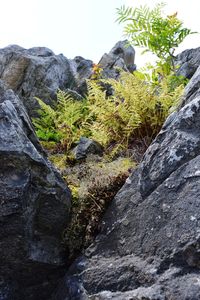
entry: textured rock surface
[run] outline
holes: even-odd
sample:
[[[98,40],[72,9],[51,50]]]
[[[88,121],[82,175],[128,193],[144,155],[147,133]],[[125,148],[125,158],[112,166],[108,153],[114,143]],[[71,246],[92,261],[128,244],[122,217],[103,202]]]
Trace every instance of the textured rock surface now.
[[[126,41],[119,41],[111,50],[108,54],[106,53],[103,55],[99,62],[100,65],[103,70],[102,75],[107,78],[118,78],[119,74],[119,71],[115,68],[121,68],[125,70],[125,71],[129,71],[131,72],[135,70],[136,70],[135,59],[135,51],[133,47],[132,46],[128,46],[128,41],[124,40]]]
[[[95,154],[102,155],[103,153],[103,147],[97,142],[88,138],[82,137],[81,137],[78,144],[73,151],[75,155],[75,158],[78,160],[86,158],[89,154]]]
[[[76,56],[73,60],[70,60],[70,64],[76,83],[76,89],[78,93],[84,96],[86,94],[87,90],[86,81],[84,80],[89,79],[93,72],[92,70],[93,68],[93,63],[91,60],[87,60],[80,56]]]
[[[0,84],[0,255],[1,259],[0,268],[0,300],[43,299],[49,299],[49,296],[63,274],[66,261],[66,256],[65,251],[62,245],[62,232],[66,228],[70,206],[70,193],[59,175],[53,168],[46,158],[35,136],[29,119],[22,103],[12,90],[7,90],[1,81]]]
[[[199,48],[191,49],[186,50],[179,54],[176,58],[176,65],[180,67],[177,73],[180,75],[187,77],[189,79],[193,76],[200,64],[200,46]]]
[[[56,93],[58,89],[69,91],[69,90],[79,93],[74,95],[79,99],[86,94],[87,90],[85,79],[89,79],[93,72],[93,62],[77,55],[74,59],[68,59],[64,56],[62,54],[56,55],[49,49],[44,47],[37,47],[26,49],[16,45],[12,45],[0,50],[0,79],[4,81],[22,100],[30,116],[36,115],[36,111],[38,107],[37,101],[34,97],[39,97],[48,104],[51,104],[56,98]],[[114,67],[120,67],[127,71],[132,71],[136,68],[134,63],[135,55],[135,50],[130,46],[126,48],[126,41],[122,42],[118,42],[110,52],[102,57],[100,63],[104,70],[103,73],[104,77],[112,77],[117,78],[119,73]]]
[[[200,96],[200,67],[198,67],[197,70],[189,82],[185,89],[184,98],[182,105],[182,106],[188,103],[194,99],[195,98],[199,96]]]
[[[119,192],[106,213],[102,223],[102,229],[94,244],[89,247],[84,256],[78,259],[71,267],[64,279],[53,299],[61,300],[90,299],[96,300],[100,299],[169,300],[200,300],[200,94],[193,94],[195,81],[196,87],[200,86],[199,68],[186,89],[186,100],[178,112],[172,114],[166,121],[161,131],[147,151],[140,166],[133,173]],[[187,94],[189,89],[191,93]]]
[[[0,50],[0,79],[4,81],[8,86],[10,88],[18,94],[23,101],[30,115],[33,115],[34,111],[37,107],[37,102],[34,97],[39,97],[47,103],[51,103],[51,101],[56,99],[56,93],[58,89],[64,90],[68,89],[74,89],[80,92],[84,93],[84,80],[90,76],[92,68],[92,62],[84,59],[81,57],[77,57],[73,60],[69,60],[61,54],[56,56],[52,51],[47,48],[41,47],[37,47],[29,49],[25,49],[14,45],[1,49]]]

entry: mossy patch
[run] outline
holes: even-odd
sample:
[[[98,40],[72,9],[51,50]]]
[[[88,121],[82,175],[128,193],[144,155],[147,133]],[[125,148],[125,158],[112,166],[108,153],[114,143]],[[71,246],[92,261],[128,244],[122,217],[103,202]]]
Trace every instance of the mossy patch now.
[[[64,240],[69,251],[70,257],[74,257],[77,255],[91,243],[100,230],[100,221],[106,209],[113,199],[116,194],[123,185],[130,173],[135,163],[128,158],[120,158],[112,162],[108,162],[99,158],[98,162],[91,161],[90,159],[84,163],[75,166],[71,168],[67,168],[64,172],[65,173],[64,177],[66,181],[71,189],[73,197],[72,206],[72,215],[70,223],[64,234]]]

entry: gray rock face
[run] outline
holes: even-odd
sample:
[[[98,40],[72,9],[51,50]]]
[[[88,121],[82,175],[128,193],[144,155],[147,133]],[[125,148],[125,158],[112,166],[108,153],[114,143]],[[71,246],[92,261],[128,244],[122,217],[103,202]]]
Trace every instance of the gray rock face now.
[[[111,50],[108,54],[106,53],[103,55],[99,62],[99,64],[103,70],[102,75],[107,78],[113,78],[117,79],[119,75],[119,71],[116,69],[117,67],[123,69],[126,71],[134,72],[132,71],[136,70],[135,60],[135,51],[133,47],[129,45],[127,40],[123,41],[119,41]]]
[[[195,98],[199,96],[200,96],[200,65],[197,69],[197,70],[187,85],[185,89],[183,102],[182,105],[182,106],[190,102]]]
[[[69,89],[76,90],[79,92],[84,93],[84,80],[90,76],[92,68],[92,62],[81,58],[79,61],[77,57],[73,60],[69,60],[61,54],[60,55],[56,55],[49,49],[42,47],[35,47],[28,50],[14,45],[1,49],[0,50],[0,79],[4,81],[22,100],[30,116],[32,116],[38,107],[35,97],[39,97],[48,104],[49,104],[56,99],[56,93],[58,89],[65,90]]]
[[[90,78],[93,72],[93,62],[77,55],[74,59],[68,59],[61,54],[56,56],[50,49],[43,47],[35,47],[28,50],[16,45],[12,45],[0,50],[0,79],[11,89],[18,95],[23,102],[30,116],[37,116],[36,112],[39,107],[35,97],[41,98],[45,103],[50,104],[56,99],[56,93],[58,89],[66,91],[75,91],[77,95],[78,100],[87,93],[86,79]],[[136,68],[134,63],[135,55],[135,50],[130,46],[126,47],[126,41],[118,42],[110,52],[102,57],[100,63],[104,70],[102,75],[107,78],[110,77],[117,78],[119,73],[114,67],[120,67],[127,71],[132,71]]]
[[[22,103],[12,90],[7,90],[1,81],[0,83],[0,205],[0,255],[1,259],[0,266],[0,299],[4,300],[19,299],[49,299],[49,296],[64,272],[66,260],[66,255],[65,250],[62,245],[62,231],[66,229],[70,206],[70,193],[59,175],[48,161],[43,152],[34,133],[28,116]]]
[[[77,84],[77,88],[76,89],[78,93],[84,96],[87,92],[86,78],[87,79],[89,79],[93,72],[93,63],[91,60],[87,60],[80,56],[76,56],[73,60],[70,60],[70,64],[73,72],[73,74]]]
[[[181,75],[189,79],[193,76],[200,64],[200,46],[199,48],[193,49],[189,49],[184,51],[178,55],[177,56],[175,62],[177,66],[181,66],[180,67],[177,73],[179,75]]]
[[[103,153],[103,147],[97,142],[88,138],[82,137],[81,137],[79,142],[77,146],[76,146],[74,150],[75,158],[78,160],[86,158],[89,154],[93,154],[102,155]]]
[[[53,299],[61,300],[90,299],[97,299],[172,300],[200,300],[200,172],[200,97],[198,93],[193,94],[200,86],[199,68],[186,89],[186,100],[178,112],[172,114],[166,121],[161,131],[147,151],[142,162],[129,178],[124,186],[117,195],[106,213],[102,223],[101,233],[97,237],[95,243],[88,248],[84,256],[78,259],[71,267],[64,279]]]

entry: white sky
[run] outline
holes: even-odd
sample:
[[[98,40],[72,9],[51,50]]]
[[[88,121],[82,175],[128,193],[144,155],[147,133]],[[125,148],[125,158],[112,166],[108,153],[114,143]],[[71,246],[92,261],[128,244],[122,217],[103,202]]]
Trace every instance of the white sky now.
[[[97,62],[105,52],[109,52],[116,42],[124,39],[123,34],[123,24],[120,25],[115,22],[116,16],[116,8],[120,7],[124,4],[127,6],[138,6],[146,4],[152,6],[161,1],[149,0],[0,0],[1,7],[0,30],[0,47],[2,48],[11,44],[17,44],[23,47],[28,48],[36,46],[44,46],[49,48],[57,54],[62,53],[68,58],[72,58],[79,55]],[[200,2],[197,0],[165,0],[167,5],[165,11],[168,15],[178,11],[178,17],[183,20],[185,26],[195,31],[200,31],[200,19],[199,15],[200,7]],[[187,38],[185,42],[180,46],[179,52],[188,48],[194,48],[200,46],[200,35],[196,34]],[[136,65],[141,66],[146,61],[145,56],[138,55],[136,50]]]

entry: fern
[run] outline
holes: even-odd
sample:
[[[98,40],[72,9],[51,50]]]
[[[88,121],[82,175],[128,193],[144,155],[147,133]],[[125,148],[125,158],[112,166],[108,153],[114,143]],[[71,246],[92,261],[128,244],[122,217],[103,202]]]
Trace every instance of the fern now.
[[[34,119],[34,123],[39,138],[45,141],[55,141],[61,150],[68,152],[75,142],[79,140],[80,136],[85,136],[93,138],[102,144],[108,152],[116,153],[124,149],[128,149],[134,141],[138,139],[151,141],[155,137],[172,108],[176,107],[183,91],[183,86],[171,76],[166,77],[155,85],[145,80],[144,74],[137,72],[134,74],[122,72],[119,81],[112,79],[98,81],[92,80],[87,80],[88,90],[88,97],[83,101],[72,100],[74,99],[65,92],[59,91],[57,96],[58,100],[57,104],[54,109],[38,100],[41,106],[41,115],[39,119]],[[113,95],[107,97],[103,86],[111,86],[113,91]]]
[[[46,141],[55,141],[59,147],[63,150],[68,151],[71,147],[73,143],[78,141],[78,140],[82,134],[87,135],[86,128],[83,133],[84,126],[80,126],[86,121],[86,117],[88,114],[87,109],[88,111],[86,100],[80,101],[74,100],[70,95],[62,91],[58,91],[57,96],[57,102],[54,108],[44,103],[42,100],[37,98],[41,108],[39,111],[40,117],[33,119],[33,123],[36,129],[36,133],[41,140]]]
[[[169,87],[169,78],[164,79],[156,88],[151,84],[144,81],[144,80],[133,74],[122,72],[121,77],[119,81],[112,79],[104,80],[103,82],[112,86],[114,92],[113,96],[106,97],[105,91],[103,91],[101,85],[93,81],[88,81],[89,91],[88,97],[90,114],[93,116],[93,121],[90,125],[90,129],[92,137],[97,140],[110,150],[110,145],[114,145],[114,148],[120,145],[124,148],[128,148],[135,138],[140,138],[149,137],[149,141],[157,134],[169,113],[171,108],[176,106],[180,99],[183,92],[183,84],[171,91]]]
[[[40,109],[38,111],[40,118],[33,118],[32,120],[34,125],[36,129],[36,133],[39,138],[44,141],[53,141],[57,142],[59,141],[61,137],[61,133],[56,130],[56,122],[55,124],[56,116],[56,111],[51,107],[43,102],[41,99],[37,98],[36,99],[40,105]]]

